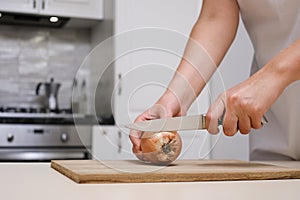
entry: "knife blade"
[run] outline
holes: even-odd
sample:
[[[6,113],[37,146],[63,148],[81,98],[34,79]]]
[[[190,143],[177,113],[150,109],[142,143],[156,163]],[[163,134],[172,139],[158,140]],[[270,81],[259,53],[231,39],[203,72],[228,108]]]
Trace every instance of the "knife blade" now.
[[[200,115],[186,116],[167,118],[150,120],[142,121],[130,124],[124,125],[127,128],[140,131],[149,132],[157,132],[168,131],[189,130],[197,130],[206,129],[206,117],[204,113]],[[262,125],[266,124],[269,122],[268,121],[264,115],[261,121]],[[223,121],[224,113],[223,115],[218,121],[218,125],[222,125]]]
[[[147,132],[156,132],[167,131],[188,130],[196,130],[205,129],[206,127],[206,118],[204,114],[200,114],[202,115],[184,116],[178,117],[168,118],[149,120],[139,122],[125,125],[126,128]],[[221,125],[223,120],[219,118],[218,123],[218,125]]]

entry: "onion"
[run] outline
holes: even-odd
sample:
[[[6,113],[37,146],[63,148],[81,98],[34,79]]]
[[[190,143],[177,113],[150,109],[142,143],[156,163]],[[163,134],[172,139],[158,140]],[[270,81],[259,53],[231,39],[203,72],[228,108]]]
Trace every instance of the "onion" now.
[[[168,165],[172,162],[176,160],[179,155],[181,151],[182,145],[181,136],[180,138],[179,134],[175,131],[171,132],[160,132],[158,133],[144,132],[143,136],[141,139],[141,147],[145,160],[149,161],[154,164],[161,165]]]

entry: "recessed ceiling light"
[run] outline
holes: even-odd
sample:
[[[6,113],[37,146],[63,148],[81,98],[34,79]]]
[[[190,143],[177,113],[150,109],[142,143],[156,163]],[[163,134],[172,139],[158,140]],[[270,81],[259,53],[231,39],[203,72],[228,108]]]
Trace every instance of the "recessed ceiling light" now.
[[[53,23],[55,23],[59,21],[59,19],[60,18],[56,17],[53,16],[49,18],[49,21]]]
[[[0,17],[2,17],[2,13],[0,13]]]

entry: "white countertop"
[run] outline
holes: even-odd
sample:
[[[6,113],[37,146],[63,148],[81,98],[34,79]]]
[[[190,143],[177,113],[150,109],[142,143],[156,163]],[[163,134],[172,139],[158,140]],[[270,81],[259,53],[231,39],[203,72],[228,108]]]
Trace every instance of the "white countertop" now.
[[[288,180],[249,181],[198,182],[178,183],[141,183],[119,184],[78,184],[50,168],[50,163],[0,163],[0,199],[7,200],[51,200],[56,199],[61,200],[66,199],[77,200],[90,200],[95,199],[110,200],[114,199],[131,200],[157,200],[161,199],[168,200],[185,199],[183,200],[198,199],[214,199],[223,200],[228,199],[233,200],[237,199],[242,200],[264,199],[265,200],[270,199],[274,200],[279,199],[300,199],[300,179]],[[277,162],[281,165],[287,165],[300,168],[300,162],[291,162],[287,163]]]

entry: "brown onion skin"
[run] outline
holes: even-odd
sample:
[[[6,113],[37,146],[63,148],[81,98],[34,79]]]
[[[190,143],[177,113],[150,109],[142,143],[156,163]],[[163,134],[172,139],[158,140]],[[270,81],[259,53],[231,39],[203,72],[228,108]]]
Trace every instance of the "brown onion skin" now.
[[[143,153],[144,159],[156,165],[168,165],[177,159],[177,158],[180,154],[182,147],[182,143],[180,135],[175,131],[171,131],[173,132],[162,132],[156,133],[146,132],[144,133],[142,138],[141,139],[141,148]]]

